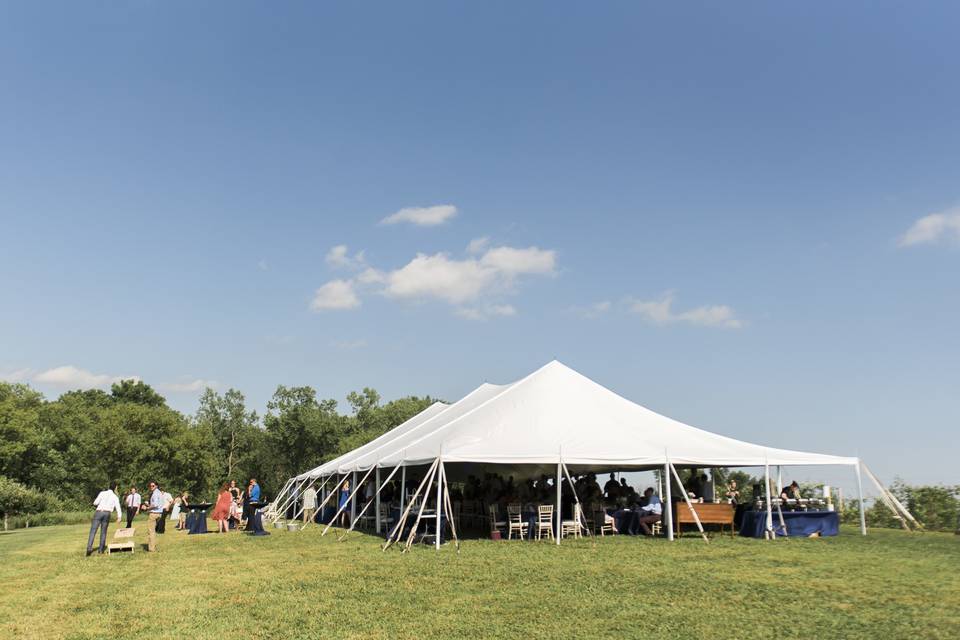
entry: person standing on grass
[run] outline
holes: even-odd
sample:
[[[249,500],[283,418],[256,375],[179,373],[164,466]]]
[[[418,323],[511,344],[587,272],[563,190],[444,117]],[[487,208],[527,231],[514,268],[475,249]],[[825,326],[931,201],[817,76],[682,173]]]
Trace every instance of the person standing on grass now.
[[[156,549],[157,523],[163,518],[164,504],[163,494],[156,482],[150,482],[149,486],[151,493],[148,508],[148,550],[153,553]]]
[[[132,486],[129,490],[124,500],[125,504],[127,519],[126,524],[126,528],[130,528],[136,515],[140,509],[142,499],[135,486]]]
[[[317,493],[311,484],[303,493],[303,522],[306,523],[312,520],[317,507]]]
[[[156,533],[159,534],[164,534],[165,530],[166,522],[173,506],[173,499],[172,495],[161,487],[157,487],[161,492],[163,510],[162,508],[161,517],[157,522]]]
[[[93,503],[96,508],[91,524],[86,552],[87,558],[93,553],[93,545],[97,529],[100,529],[99,553],[103,555],[106,545],[106,538],[110,514],[115,510],[117,515],[117,524],[120,524],[122,516],[119,497],[115,494],[119,484],[113,481],[107,490],[102,491],[98,494]]]
[[[341,489],[338,504],[338,510],[341,512],[340,517],[340,527],[346,527],[349,522],[349,516],[347,508],[350,500],[350,484],[349,480],[345,480]]]
[[[221,486],[215,506],[211,516],[218,524],[218,533],[227,533],[229,529],[228,521],[233,503],[233,500],[229,485],[225,482]]]

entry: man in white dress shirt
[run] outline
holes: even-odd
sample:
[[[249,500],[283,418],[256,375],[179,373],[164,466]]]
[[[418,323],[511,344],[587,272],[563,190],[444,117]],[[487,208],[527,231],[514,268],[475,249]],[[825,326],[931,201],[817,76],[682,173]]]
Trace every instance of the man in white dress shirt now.
[[[132,527],[133,521],[140,509],[142,499],[136,487],[131,487],[128,493],[125,497],[125,504],[127,515],[127,522],[126,527],[128,528]]]
[[[120,500],[115,492],[118,487],[118,483],[112,482],[109,489],[100,492],[93,503],[96,508],[92,521],[87,544],[86,556],[90,556],[93,552],[93,545],[97,529],[100,529],[99,554],[105,553],[106,538],[111,512],[116,512],[118,526],[122,517]]]

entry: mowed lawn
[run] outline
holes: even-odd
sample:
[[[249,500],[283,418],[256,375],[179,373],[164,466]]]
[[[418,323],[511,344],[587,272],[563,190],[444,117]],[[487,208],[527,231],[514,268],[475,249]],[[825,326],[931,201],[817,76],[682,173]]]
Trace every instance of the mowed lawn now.
[[[190,536],[171,530],[160,538],[160,552],[84,558],[87,526],[38,527],[0,535],[0,638],[525,638],[629,638],[668,635],[672,638],[960,638],[960,535],[874,530],[865,539],[848,527],[839,538],[765,541],[715,536],[708,545],[693,534],[676,541],[615,537],[553,544],[467,540],[458,555],[451,544],[440,550],[416,546],[411,553],[381,552],[377,538],[354,532],[340,543],[332,532],[322,539],[318,527],[295,533],[273,530],[270,536],[256,538],[241,534]],[[145,541],[145,523],[139,520],[137,542]]]

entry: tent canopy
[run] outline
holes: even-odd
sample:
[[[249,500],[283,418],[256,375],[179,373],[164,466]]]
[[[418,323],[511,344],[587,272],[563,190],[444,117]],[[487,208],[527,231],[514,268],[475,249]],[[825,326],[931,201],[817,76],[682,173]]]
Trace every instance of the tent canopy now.
[[[737,440],[699,429],[661,415],[620,396],[555,360],[519,381],[505,385],[483,384],[458,402],[448,405],[437,403],[373,441],[297,477],[301,479],[366,470],[374,466],[385,467],[423,465],[440,457],[446,462],[518,465],[566,464],[619,469],[660,467],[669,461],[675,465],[714,467],[739,467],[773,465],[857,465],[857,458],[772,448]]]

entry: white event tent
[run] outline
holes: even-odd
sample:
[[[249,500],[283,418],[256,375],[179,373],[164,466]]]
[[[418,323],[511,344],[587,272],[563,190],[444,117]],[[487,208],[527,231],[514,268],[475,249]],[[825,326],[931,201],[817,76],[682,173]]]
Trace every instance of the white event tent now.
[[[379,520],[380,470],[390,470],[388,481],[399,469],[405,478],[406,467],[428,467],[420,489],[436,481],[438,511],[444,508],[441,491],[448,464],[531,466],[556,472],[557,502],[556,516],[560,521],[559,497],[563,474],[572,485],[568,468],[622,470],[662,469],[667,479],[672,473],[679,483],[676,467],[764,467],[768,483],[770,466],[844,465],[854,467],[860,499],[860,532],[866,533],[862,498],[861,461],[857,458],[766,447],[711,433],[663,416],[620,396],[555,360],[518,381],[505,385],[483,384],[452,405],[438,402],[373,441],[287,481],[277,501],[291,501],[306,486],[350,478],[353,491],[374,472],[376,480],[376,515]],[[868,469],[864,469],[880,491],[881,499],[900,517],[915,521]],[[767,528],[772,531],[771,501],[767,495]],[[673,534],[668,508],[666,512],[668,537]],[[670,482],[666,482],[666,501],[670,503]],[[357,507],[351,499],[351,517]]]

